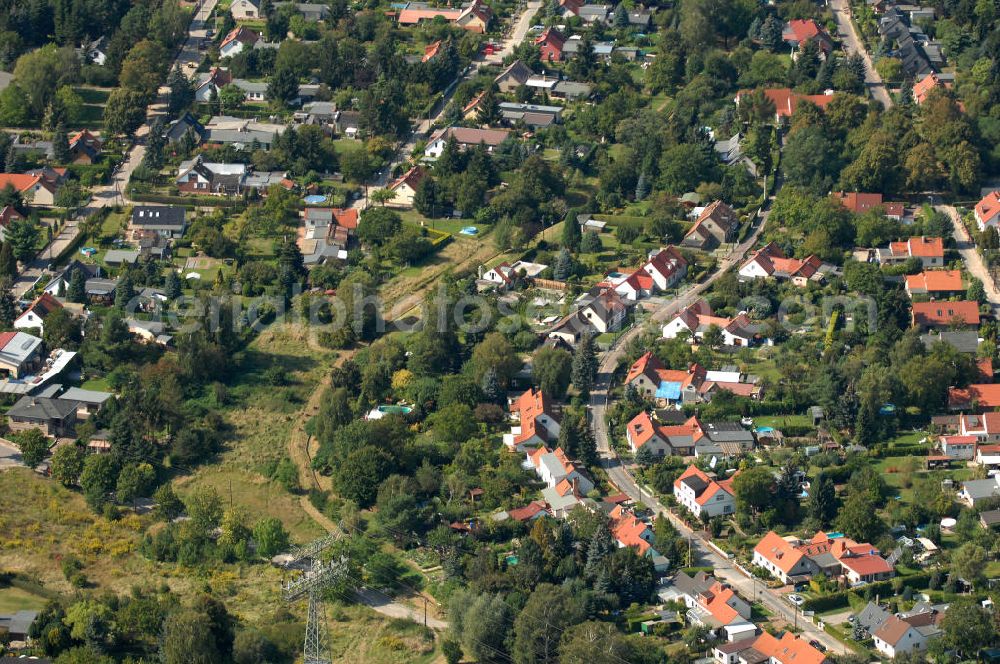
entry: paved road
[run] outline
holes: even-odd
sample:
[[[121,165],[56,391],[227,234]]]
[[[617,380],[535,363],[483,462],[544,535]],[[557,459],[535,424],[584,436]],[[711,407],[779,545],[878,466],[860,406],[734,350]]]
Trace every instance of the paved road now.
[[[389,175],[395,166],[408,160],[418,142],[426,137],[431,128],[448,108],[455,90],[462,81],[475,78],[480,68],[489,65],[499,65],[506,56],[512,53],[515,47],[524,40],[532,24],[532,19],[542,6],[541,0],[534,0],[528,2],[513,23],[513,27],[503,40],[501,49],[495,53],[471,64],[448,88],[430,116],[419,121],[408,139],[397,151],[390,165],[382,170],[368,185],[363,195],[353,202],[351,208],[362,210],[370,206],[369,197],[372,192],[387,185],[389,181]]]
[[[699,534],[694,532],[668,511],[656,497],[641,489],[611,447],[606,424],[606,415],[611,378],[629,342],[643,332],[646,325],[637,325],[622,335],[614,346],[602,356],[596,381],[590,400],[591,423],[602,465],[615,485],[634,500],[641,502],[660,514],[666,514],[682,534],[691,541],[693,563],[711,565],[717,577],[730,583],[745,597],[754,597],[763,604],[774,614],[782,617],[792,624],[798,623],[807,639],[815,639],[834,652],[847,653],[846,647],[837,640],[806,620],[797,619],[795,608],[778,593],[767,589],[764,585],[743,575],[730,560],[709,547]],[[769,211],[764,211],[750,235],[721,261],[717,270],[703,282],[692,286],[652,314],[647,322],[662,323],[695,301],[724,273],[744,260],[748,252],[756,243],[765,226]]]
[[[127,153],[124,161],[114,174],[111,183],[94,188],[90,202],[81,210],[81,216],[89,216],[102,208],[126,202],[125,189],[133,171],[138,167],[144,157],[146,148],[144,142],[153,120],[164,112],[167,89],[162,88],[158,97],[148,109],[147,122],[137,130],[134,142]],[[47,265],[74,241],[81,230],[77,221],[68,221],[49,245],[31,262],[23,267],[13,287],[14,296],[21,297],[46,273]],[[182,68],[186,73],[192,70],[184,65],[200,62],[202,55],[197,47],[200,40],[205,37],[206,23],[218,0],[206,0],[194,15],[185,44],[179,51],[173,66]]]
[[[883,108],[888,109],[893,105],[892,99],[873,64],[871,58],[857,32],[851,19],[848,0],[831,0],[830,5],[837,23],[839,35],[843,40],[845,48],[848,54],[860,53],[864,60],[866,72],[865,79],[866,86],[874,98],[882,104]]]
[[[994,315],[1000,315],[1000,291],[988,270],[974,242],[967,231],[956,208],[949,205],[937,205],[934,209],[947,215],[951,219],[953,227],[953,236],[956,242],[957,248],[969,273],[980,280],[983,284],[987,300],[993,308]]]

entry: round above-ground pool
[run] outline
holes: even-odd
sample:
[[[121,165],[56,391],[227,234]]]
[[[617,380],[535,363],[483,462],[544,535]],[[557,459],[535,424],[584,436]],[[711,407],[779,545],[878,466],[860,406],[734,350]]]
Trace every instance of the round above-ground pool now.
[[[464,235],[470,235],[470,236],[478,234],[478,228],[474,226],[468,226],[461,228],[460,233]]]
[[[398,415],[405,415],[412,412],[413,408],[409,406],[385,404],[372,409],[366,416],[366,420],[377,420],[389,415],[395,414]]]
[[[770,433],[774,431],[774,427],[765,426],[761,426],[763,427],[757,427],[756,431],[759,433]]]
[[[314,205],[323,203],[327,200],[327,196],[321,195],[316,194],[314,195],[309,195],[303,198],[303,200],[306,204],[310,204]]]

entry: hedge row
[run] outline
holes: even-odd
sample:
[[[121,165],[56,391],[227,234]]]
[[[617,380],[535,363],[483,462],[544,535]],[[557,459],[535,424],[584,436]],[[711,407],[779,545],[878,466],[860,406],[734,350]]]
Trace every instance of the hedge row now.
[[[129,193],[129,198],[137,202],[157,203],[190,207],[202,206],[207,207],[236,208],[244,208],[246,204],[243,200],[233,200],[222,197],[188,196],[133,192]]]
[[[878,447],[872,450],[872,455],[878,458],[896,457],[917,456],[929,456],[930,449],[927,446],[917,445],[901,445],[897,446],[884,446]]]
[[[921,572],[896,579],[872,583],[854,590],[841,591],[827,595],[808,599],[802,605],[802,610],[810,610],[819,613],[836,609],[848,607],[850,603],[849,599],[851,595],[860,596],[861,592],[870,592],[873,596],[888,597],[896,595],[894,584],[901,580],[903,587],[909,587],[914,590],[923,590],[928,588],[932,574]]]

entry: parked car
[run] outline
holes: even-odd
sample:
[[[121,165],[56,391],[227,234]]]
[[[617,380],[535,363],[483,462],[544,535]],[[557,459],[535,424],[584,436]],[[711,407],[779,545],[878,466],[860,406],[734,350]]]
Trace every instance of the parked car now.
[[[826,647],[816,639],[814,639],[809,641],[809,644],[821,652],[826,652]]]
[[[801,595],[792,593],[787,596],[787,600],[791,603],[796,606],[802,606],[805,600]]]

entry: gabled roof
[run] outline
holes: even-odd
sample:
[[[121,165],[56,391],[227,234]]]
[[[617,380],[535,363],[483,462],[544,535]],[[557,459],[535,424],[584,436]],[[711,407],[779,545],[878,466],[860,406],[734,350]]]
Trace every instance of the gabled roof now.
[[[681,484],[685,484],[695,490],[696,502],[700,505],[704,505],[718,493],[723,492],[733,496],[733,492],[731,487],[732,481],[738,474],[737,472],[727,480],[718,481],[710,478],[709,476],[692,464],[674,481],[674,486],[679,488]],[[669,429],[674,427],[665,427]]]
[[[38,317],[44,320],[48,315],[57,309],[63,308],[63,305],[54,297],[48,293],[44,293],[34,300],[18,318],[19,319],[30,312],[34,314]]]
[[[907,290],[912,292],[941,293],[958,292],[964,290],[961,270],[935,270],[926,271],[913,275],[906,275],[905,282]]]
[[[903,203],[893,202],[885,202],[881,193],[841,192],[832,193],[833,198],[838,201],[846,208],[856,214],[860,214],[875,208],[881,207],[887,216],[902,216],[905,210]]]
[[[617,314],[624,312],[627,308],[625,304],[614,290],[605,290],[592,300],[585,308],[592,310],[597,316],[607,323]]]
[[[1000,384],[971,384],[964,388],[949,387],[948,402],[950,409],[959,410],[975,407],[982,409],[1000,407]]]
[[[229,32],[220,44],[220,48],[223,48],[229,44],[236,41],[252,45],[260,39],[259,34],[243,26],[238,26]]]
[[[985,196],[976,204],[975,209],[976,217],[984,223],[988,223],[997,219],[1000,215],[1000,191],[992,191]]]
[[[507,511],[510,518],[516,521],[523,522],[535,517],[541,513],[546,516],[550,516],[543,501],[533,501],[526,506]]]
[[[447,140],[453,136],[459,145],[475,146],[483,143],[491,147],[499,146],[510,134],[510,130],[502,129],[455,127],[449,127],[436,131],[431,137],[431,142],[441,139]]]
[[[779,639],[764,631],[754,642],[752,648],[758,652],[782,664],[823,664],[828,661],[825,655],[807,642],[790,632],[785,632]]]
[[[779,118],[788,118],[793,115],[802,101],[810,102],[822,110],[834,99],[834,95],[821,94],[817,95],[803,95],[788,88],[766,88],[764,92],[765,97],[774,104],[776,113]],[[743,96],[753,91],[749,90],[742,90],[737,93],[737,101]]]
[[[783,41],[793,41],[800,44],[817,37],[829,38],[825,31],[815,20],[809,19],[793,19],[786,24],[782,35]]]
[[[442,44],[442,40],[438,40],[426,46],[424,50],[424,54],[421,61],[426,62],[430,60],[436,56],[440,49]]]
[[[520,60],[516,60],[497,76],[493,81],[498,83],[505,79],[512,79],[522,86],[534,73],[531,69]]]
[[[649,527],[621,505],[617,505],[610,514],[612,521],[612,534],[622,546],[635,547],[640,555],[644,555],[650,550],[651,546],[643,537],[648,535]]]
[[[550,27],[533,40],[536,45],[546,44],[558,51],[561,51],[567,39],[557,30]]]
[[[769,531],[754,548],[754,552],[759,554],[787,574],[794,568],[804,556],[803,552],[799,550],[793,542],[783,538],[773,531]]]
[[[943,258],[944,254],[944,248],[943,239],[939,237],[931,237],[922,236],[918,237],[912,237],[905,241],[897,242],[891,242],[889,246],[890,254],[894,256],[902,256],[928,258]]]
[[[957,321],[965,325],[979,326],[980,322],[979,307],[977,302],[971,301],[952,302],[948,301],[939,301],[935,302],[913,302],[912,307],[912,314],[913,324],[919,326],[947,326]]]
[[[389,190],[395,190],[406,183],[411,189],[416,190],[419,184],[427,174],[426,170],[421,166],[417,165],[408,170],[406,173],[391,183],[388,187]]]
[[[50,398],[29,396],[25,395],[8,410],[8,416],[20,419],[34,421],[62,420],[76,412],[79,402],[61,398]]]
[[[686,260],[676,247],[670,245],[651,256],[645,266],[649,270],[657,272],[665,279],[669,279],[677,272],[687,267],[688,264]]]
[[[950,83],[942,81],[936,73],[932,72],[925,76],[913,85],[913,94],[915,102],[919,105],[923,103],[932,90],[939,87],[950,88]]]
[[[41,183],[44,184],[43,178],[38,175],[20,174],[0,173],[0,189],[6,188],[9,184],[18,192],[22,193]]]

